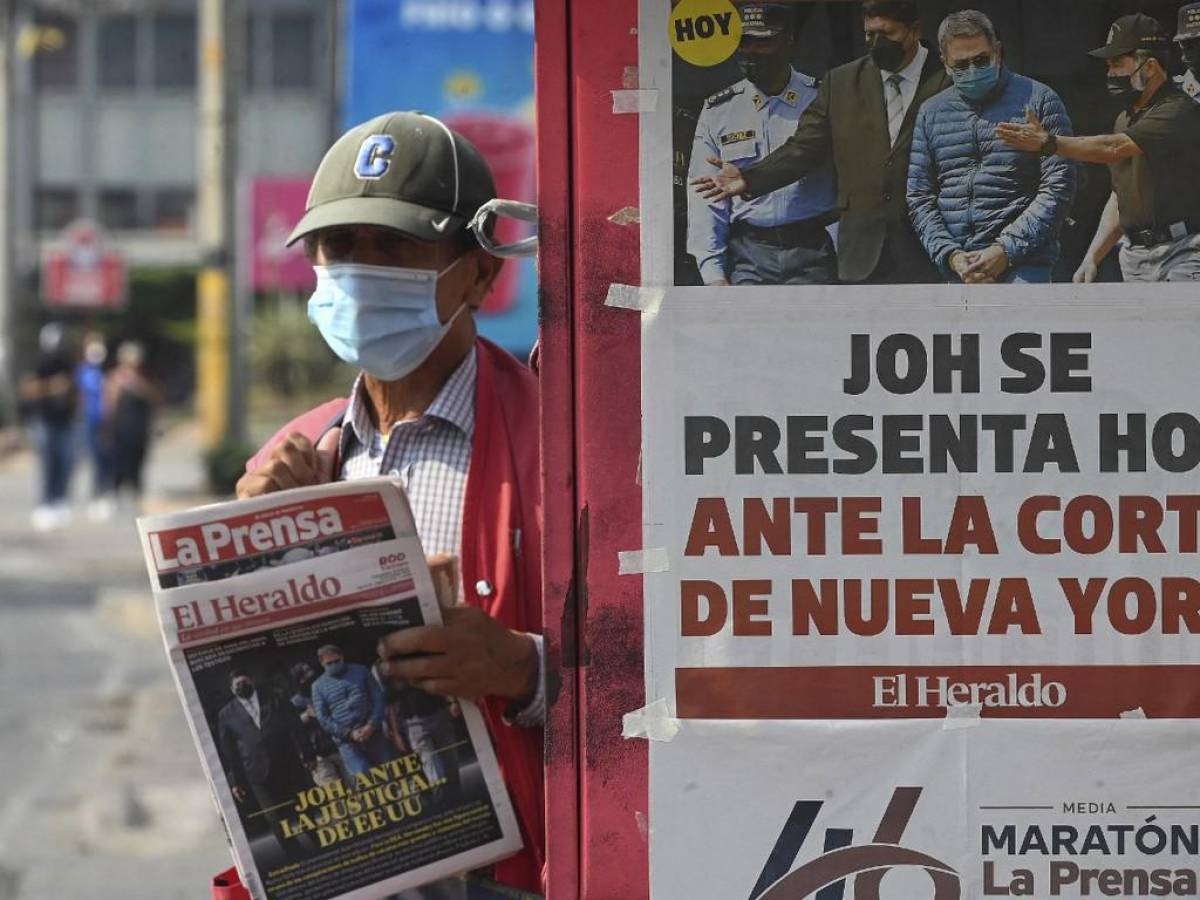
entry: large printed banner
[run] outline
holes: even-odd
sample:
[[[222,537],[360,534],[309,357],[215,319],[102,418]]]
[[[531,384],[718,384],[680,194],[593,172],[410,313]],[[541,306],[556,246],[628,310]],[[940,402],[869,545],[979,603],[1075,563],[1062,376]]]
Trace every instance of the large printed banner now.
[[[652,896],[797,900],[1196,896],[1200,787],[1192,756],[1200,723],[1200,408],[1193,371],[1200,338],[1200,107],[1185,95],[1193,27],[1178,3],[986,0],[965,4],[642,0],[638,93],[614,98],[641,114],[643,501],[647,735],[652,736],[650,839]],[[1082,153],[1107,141],[1129,154]]]
[[[1200,718],[1200,572],[1200,421],[1191,371],[1200,332],[1194,300],[1127,291],[1111,298],[1048,288],[1024,298],[998,286],[975,293],[918,286],[798,295],[781,288],[739,294],[675,288],[643,322],[645,544],[654,569],[645,576],[648,699],[664,698],[684,728],[651,753],[652,878],[656,897],[878,898],[1195,896],[1200,788],[1191,760],[1200,724],[1122,720],[1121,715],[1175,720]]]
[[[1056,300],[1053,294],[1023,298],[993,287],[964,304],[953,290],[875,288],[812,302],[773,290],[727,298],[697,289],[673,291],[644,328],[646,547],[665,548],[671,567],[645,579],[651,648],[650,697],[674,698],[679,716],[706,719],[944,718],[948,709],[974,705],[987,717],[1107,718],[1138,708],[1153,717],[1200,717],[1200,673],[1195,651],[1200,630],[1200,580],[1195,563],[1200,537],[1200,424],[1190,366],[1200,339],[1200,317],[1191,300]]]

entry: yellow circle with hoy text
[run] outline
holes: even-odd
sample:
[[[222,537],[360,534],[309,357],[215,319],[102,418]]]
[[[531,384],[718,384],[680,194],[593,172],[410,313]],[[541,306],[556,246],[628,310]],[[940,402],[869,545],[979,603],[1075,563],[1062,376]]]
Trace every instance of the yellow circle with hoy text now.
[[[738,47],[742,32],[740,15],[731,0],[682,0],[672,10],[668,24],[669,36],[673,49],[682,59],[696,66],[709,67],[721,64],[731,57]]]

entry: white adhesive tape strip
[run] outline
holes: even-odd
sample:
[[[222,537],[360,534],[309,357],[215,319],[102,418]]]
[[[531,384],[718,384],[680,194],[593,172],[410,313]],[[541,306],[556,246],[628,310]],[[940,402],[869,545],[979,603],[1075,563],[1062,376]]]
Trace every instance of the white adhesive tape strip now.
[[[978,727],[981,723],[982,704],[962,704],[947,707],[943,727],[944,731]]]
[[[640,211],[637,207],[627,206],[617,211],[608,217],[608,222],[621,226],[626,226],[634,224],[640,224]]]
[[[651,315],[656,314],[662,302],[665,292],[662,288],[653,288],[616,284],[611,284],[606,297],[605,305],[616,308],[635,310]]]
[[[619,575],[629,575],[666,572],[670,570],[670,561],[666,548],[648,548],[643,550],[627,551],[622,551],[618,553]]]
[[[641,709],[624,715],[622,735],[626,739],[635,739],[642,738],[653,741],[666,742],[672,741],[680,729],[680,721],[671,716],[666,699],[661,698]]]
[[[1120,712],[1120,719],[1144,720],[1148,718],[1142,707],[1138,707],[1131,710]]]
[[[613,99],[613,114],[630,114],[653,113],[657,111],[659,92],[650,88],[645,90],[623,89],[611,91]]]

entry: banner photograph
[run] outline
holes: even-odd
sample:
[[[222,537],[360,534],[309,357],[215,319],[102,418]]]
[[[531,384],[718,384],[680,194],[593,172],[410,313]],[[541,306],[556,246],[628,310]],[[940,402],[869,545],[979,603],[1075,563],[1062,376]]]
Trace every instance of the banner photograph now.
[[[674,283],[679,285],[878,284],[924,283],[1023,284],[1069,281],[1192,281],[1200,277],[1200,89],[1200,16],[1178,16],[1173,2],[1097,3],[1080,0],[982,0],[971,9],[946,2],[793,2],[743,3],[685,0],[674,7],[663,45],[672,44],[670,116],[674,191]]]

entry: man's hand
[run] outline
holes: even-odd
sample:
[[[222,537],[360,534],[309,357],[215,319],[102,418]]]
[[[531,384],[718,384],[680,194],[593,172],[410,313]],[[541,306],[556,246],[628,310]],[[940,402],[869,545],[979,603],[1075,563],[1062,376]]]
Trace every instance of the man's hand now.
[[[1040,152],[1049,134],[1031,108],[1026,108],[1026,123],[1022,124],[1004,122],[997,124],[995,129],[997,137],[1013,148],[1029,152]]]
[[[1001,244],[994,244],[976,253],[974,259],[968,266],[963,280],[969,284],[993,283],[1002,276],[1009,267],[1008,258]]]
[[[1079,284],[1090,284],[1094,282],[1098,275],[1098,266],[1089,253],[1085,257],[1073,277],[1073,282]]]
[[[719,201],[743,195],[747,190],[747,185],[740,170],[731,163],[723,163],[718,157],[709,157],[707,161],[712,165],[719,168],[719,172],[714,175],[698,177],[689,182],[703,198],[710,201]]]
[[[243,499],[297,487],[328,483],[334,479],[334,463],[341,436],[341,428],[334,428],[325,434],[315,447],[307,437],[299,433],[292,433],[275,448],[266,464],[242,477],[236,485],[237,498]]]
[[[369,722],[352,730],[350,733],[351,740],[356,743],[364,743],[370,740],[376,732],[376,727],[373,723]]]
[[[476,699],[489,695],[524,701],[533,696],[537,687],[538,665],[536,644],[528,635],[511,631],[476,607],[453,607],[443,610],[444,625],[415,627],[391,633],[379,642],[378,651],[384,676],[411,682],[415,687],[435,695]],[[429,654],[416,657],[410,654]]]
[[[243,787],[235,785],[230,789],[236,803],[242,803],[246,802],[247,796],[247,792]]]

